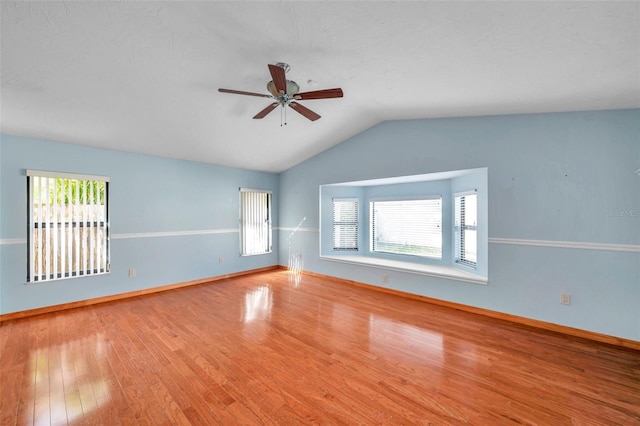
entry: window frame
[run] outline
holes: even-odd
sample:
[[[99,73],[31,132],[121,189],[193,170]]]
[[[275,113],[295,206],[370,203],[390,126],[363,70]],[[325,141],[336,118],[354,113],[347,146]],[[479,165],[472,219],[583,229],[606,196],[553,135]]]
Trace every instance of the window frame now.
[[[332,249],[335,252],[356,252],[360,250],[359,245],[360,237],[359,239],[360,231],[360,203],[358,198],[354,197],[336,197],[332,199],[332,242],[333,240]],[[355,246],[348,247],[346,246],[340,246],[336,244],[336,227],[351,227],[355,225]],[[355,206],[355,212],[353,212],[356,221],[336,221],[336,202],[352,202]]]
[[[429,259],[435,261],[441,261],[443,258],[443,211],[442,204],[443,202],[441,194],[432,194],[430,195],[395,197],[388,197],[382,198],[376,197],[368,198],[369,210],[368,231],[369,253],[377,255],[408,256],[411,258],[422,259]],[[422,255],[417,253],[396,251],[376,250],[376,236],[375,215],[375,203],[381,203],[404,202],[411,202],[413,201],[437,201],[440,207],[438,220],[439,238],[440,239],[439,246],[440,251],[439,256]]]
[[[110,195],[110,179],[106,176],[34,170],[27,170],[27,266],[26,283],[31,284],[56,281],[74,278],[102,275],[110,273],[110,221],[109,217]],[[46,182],[45,190],[47,202],[35,211],[35,201],[44,193],[41,185]],[[63,192],[58,191],[59,181],[92,182],[82,186],[82,191],[77,185],[63,183]],[[46,247],[45,252],[36,257],[36,243]],[[103,194],[93,192],[95,183],[103,185]],[[104,205],[101,209],[91,209],[87,207]],[[65,203],[48,202],[64,199]],[[40,190],[40,195],[36,198],[35,190]],[[77,206],[70,209],[61,206]],[[41,217],[35,220],[38,213]],[[48,247],[54,247],[51,252]]]
[[[239,252],[241,257],[261,255],[272,253],[273,249],[272,210],[272,190],[244,188],[239,188]],[[242,194],[253,194],[256,199],[251,201],[257,201],[259,195],[266,194],[266,200],[263,205],[252,206],[244,204],[250,199]],[[257,232],[262,234],[257,236],[257,241],[253,241],[253,248],[247,245],[248,232]],[[253,217],[255,221],[262,220],[264,225],[265,229],[260,230],[260,225],[255,222],[249,228],[245,219],[249,219]],[[255,250],[254,247],[263,244],[263,250]],[[257,207],[261,211],[255,211]]]
[[[455,193],[453,197],[454,215],[453,232],[454,230],[454,261],[458,264],[473,269],[477,269],[478,265],[477,260],[477,254],[478,246],[477,242],[478,224],[478,213],[477,208],[478,199],[477,190],[469,191]],[[469,229],[471,226],[476,233],[476,245],[475,250],[476,256],[476,260],[472,261],[466,258],[466,252],[465,231]],[[475,225],[466,225],[467,220],[466,215],[467,209],[462,209],[458,203],[458,199],[461,199],[460,203],[464,203],[466,206],[466,198],[471,196],[475,197],[476,209]],[[460,220],[460,224],[458,224],[458,215],[461,214]]]

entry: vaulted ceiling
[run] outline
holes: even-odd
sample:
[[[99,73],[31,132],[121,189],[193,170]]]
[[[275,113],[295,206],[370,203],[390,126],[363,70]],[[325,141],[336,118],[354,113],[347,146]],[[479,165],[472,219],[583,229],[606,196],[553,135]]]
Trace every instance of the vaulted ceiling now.
[[[2,132],[79,144],[272,172],[280,172],[382,121],[400,119],[627,108],[640,108],[640,1],[495,2],[305,2],[207,2],[203,1],[45,2],[2,1],[1,6],[0,107]],[[342,87],[345,98],[300,101],[323,117],[314,123],[288,109],[286,126],[282,126],[279,108],[260,121],[251,118],[270,103],[268,99],[217,92],[220,87],[267,94],[268,65],[286,61],[292,67],[286,77],[297,82],[303,91]]]

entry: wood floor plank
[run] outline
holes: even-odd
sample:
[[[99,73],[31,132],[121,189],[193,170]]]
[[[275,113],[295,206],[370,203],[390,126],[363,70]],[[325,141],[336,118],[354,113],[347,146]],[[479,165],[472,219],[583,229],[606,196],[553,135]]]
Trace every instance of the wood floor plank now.
[[[21,384],[20,397],[18,402],[17,417],[16,424],[34,424],[35,405],[37,401],[36,394],[37,371],[38,359],[36,355],[39,346],[38,339],[39,332],[43,318],[34,318],[35,320],[25,323],[26,327],[22,328],[22,333],[19,338],[24,340],[24,344],[22,347],[23,352],[19,359],[25,359],[24,367]]]
[[[604,425],[640,425],[640,352],[557,334],[399,296],[312,275],[295,275],[279,270],[216,281],[211,283],[0,323],[0,425],[66,424],[127,425],[341,424]]]

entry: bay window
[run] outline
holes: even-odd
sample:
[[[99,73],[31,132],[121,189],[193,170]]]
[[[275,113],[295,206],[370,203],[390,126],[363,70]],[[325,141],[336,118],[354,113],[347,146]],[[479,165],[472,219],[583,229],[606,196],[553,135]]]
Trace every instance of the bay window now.
[[[487,168],[474,169],[320,185],[320,259],[445,278],[482,284],[486,284],[488,279],[488,259]]]

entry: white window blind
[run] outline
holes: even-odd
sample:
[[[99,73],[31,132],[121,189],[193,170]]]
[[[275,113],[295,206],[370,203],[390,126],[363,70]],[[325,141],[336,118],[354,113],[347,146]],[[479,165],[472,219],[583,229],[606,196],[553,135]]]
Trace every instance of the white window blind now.
[[[477,196],[474,192],[467,194],[457,194],[455,197],[454,205],[455,251],[455,262],[473,267],[477,266]]]
[[[241,255],[254,255],[268,253],[272,250],[271,204],[271,191],[257,190],[240,188],[240,237]]]
[[[431,199],[420,199],[381,201],[372,201],[370,204],[371,240],[370,248],[372,252],[378,252],[418,256],[442,259],[442,205],[441,198],[433,198]]]
[[[358,200],[354,198],[335,198],[333,201],[333,250],[339,251],[343,250],[350,251],[358,251]]]
[[[28,199],[28,267],[27,282],[37,282],[104,273],[109,272],[109,238],[108,199],[109,177],[27,170]]]

